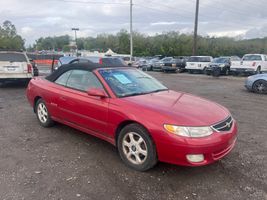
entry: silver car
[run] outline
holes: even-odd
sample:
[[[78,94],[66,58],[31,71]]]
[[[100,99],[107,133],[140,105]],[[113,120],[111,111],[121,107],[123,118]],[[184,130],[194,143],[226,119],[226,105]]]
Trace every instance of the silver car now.
[[[245,87],[250,91],[257,93],[263,94],[267,94],[267,74],[259,74],[251,76],[250,76],[246,79],[245,83]]]

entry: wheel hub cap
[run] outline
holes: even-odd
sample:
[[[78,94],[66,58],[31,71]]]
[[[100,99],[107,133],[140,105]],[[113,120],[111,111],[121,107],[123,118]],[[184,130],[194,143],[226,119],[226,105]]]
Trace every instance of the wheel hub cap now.
[[[128,160],[129,161],[134,164],[139,165],[145,162],[145,159],[146,161],[148,155],[148,151],[146,143],[144,139],[137,133],[133,132],[129,132],[123,137],[122,144],[123,152],[125,156]]]

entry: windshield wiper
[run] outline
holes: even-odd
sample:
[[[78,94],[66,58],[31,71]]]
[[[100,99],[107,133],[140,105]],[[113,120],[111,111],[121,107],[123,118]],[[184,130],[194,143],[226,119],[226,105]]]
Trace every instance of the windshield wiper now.
[[[150,93],[154,93],[162,91],[166,91],[170,89],[164,88],[166,89],[159,89],[149,92]]]
[[[160,89],[147,92],[137,92],[129,94],[121,95],[121,97],[126,97],[133,96],[142,95],[154,93],[162,91],[170,90],[166,88],[167,89]]]
[[[149,92],[134,92],[136,93],[126,94],[127,95],[122,95],[122,97],[127,97],[132,96],[143,95],[151,93]]]

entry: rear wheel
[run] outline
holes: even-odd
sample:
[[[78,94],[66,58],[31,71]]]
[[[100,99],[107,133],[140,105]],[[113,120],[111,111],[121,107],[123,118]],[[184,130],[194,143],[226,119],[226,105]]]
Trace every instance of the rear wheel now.
[[[39,99],[36,104],[35,109],[37,117],[38,120],[41,126],[46,127],[50,127],[54,125],[54,121],[52,120],[46,105],[45,101],[43,99]]]
[[[155,146],[153,142],[145,128],[138,124],[130,124],[123,128],[119,134],[117,145],[118,145],[118,150],[121,158],[127,166],[134,169],[138,171],[145,171],[153,167],[157,162],[157,155]]]
[[[253,84],[252,88],[253,92],[261,94],[267,94],[267,81],[263,80],[258,80]]]

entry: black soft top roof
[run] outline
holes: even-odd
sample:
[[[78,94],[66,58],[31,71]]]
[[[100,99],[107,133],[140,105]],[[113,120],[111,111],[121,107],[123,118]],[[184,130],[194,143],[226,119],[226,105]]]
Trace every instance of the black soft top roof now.
[[[81,70],[92,71],[99,68],[112,68],[125,67],[129,67],[124,65],[120,66],[107,66],[91,62],[87,62],[89,63],[83,63],[67,64],[60,66],[57,70],[53,72],[45,78],[48,80],[53,82],[54,81],[62,74],[70,70],[72,70],[76,69]]]

